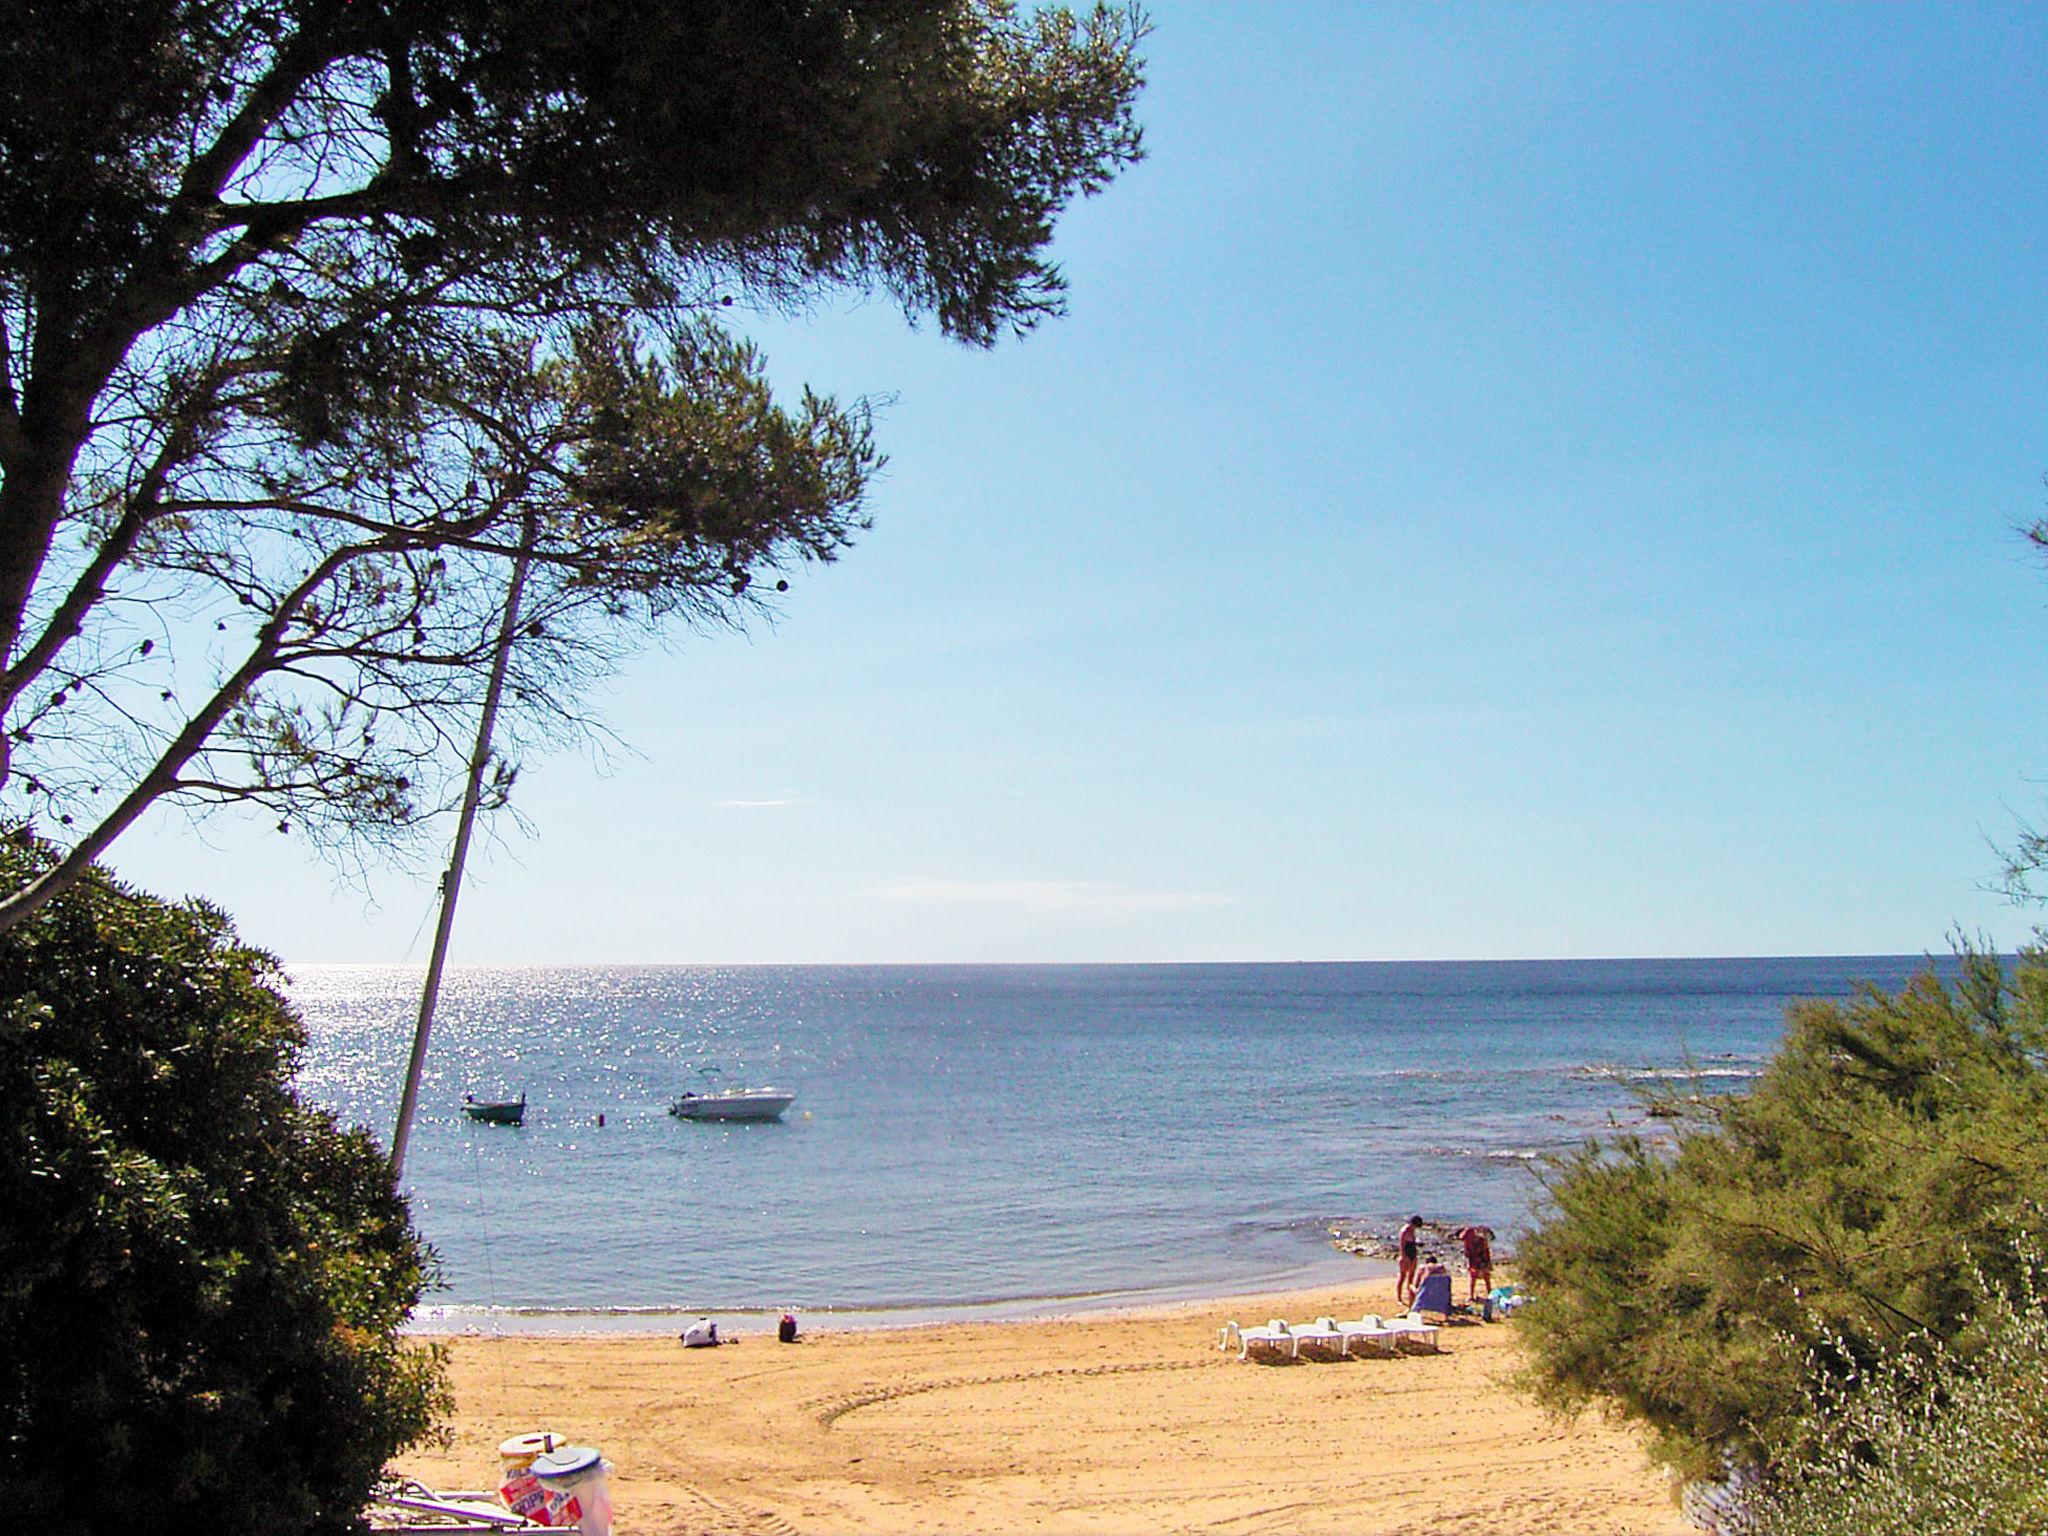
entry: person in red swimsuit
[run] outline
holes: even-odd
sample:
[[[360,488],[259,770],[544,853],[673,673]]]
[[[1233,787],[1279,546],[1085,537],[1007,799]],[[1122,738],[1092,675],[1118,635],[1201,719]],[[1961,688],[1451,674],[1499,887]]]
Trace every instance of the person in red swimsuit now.
[[[1492,1262],[1490,1244],[1493,1233],[1489,1227],[1469,1225],[1460,1229],[1455,1235],[1461,1240],[1468,1271],[1468,1303],[1476,1302],[1482,1290],[1491,1291]]]

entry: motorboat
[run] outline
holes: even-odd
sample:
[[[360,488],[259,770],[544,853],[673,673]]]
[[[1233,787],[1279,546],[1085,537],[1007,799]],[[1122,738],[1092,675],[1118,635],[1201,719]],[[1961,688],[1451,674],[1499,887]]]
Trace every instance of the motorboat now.
[[[682,1119],[712,1121],[759,1121],[778,1120],[794,1101],[796,1094],[769,1087],[754,1089],[730,1089],[707,1092],[683,1092],[670,1105],[670,1114]]]
[[[484,1123],[519,1126],[523,1124],[526,1099],[523,1092],[517,1100],[481,1100],[472,1094],[465,1095],[462,1105],[463,1112],[472,1119]]]

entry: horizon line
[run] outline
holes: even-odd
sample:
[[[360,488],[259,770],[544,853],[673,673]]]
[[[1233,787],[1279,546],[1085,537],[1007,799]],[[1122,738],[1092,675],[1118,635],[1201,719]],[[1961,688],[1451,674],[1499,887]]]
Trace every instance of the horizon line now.
[[[1954,958],[1961,952],[1924,950],[1685,954],[1538,955],[1475,957],[1148,959],[1122,960],[1092,959],[644,960],[606,959],[570,959],[547,961],[450,960],[447,969],[551,969],[618,966],[729,969],[803,968],[907,968],[1124,967],[1408,965],[1620,964],[1666,962],[1884,960]],[[283,965],[407,967],[425,970],[426,960],[391,960],[283,959]],[[2018,959],[2022,949],[1975,951],[2003,960]]]

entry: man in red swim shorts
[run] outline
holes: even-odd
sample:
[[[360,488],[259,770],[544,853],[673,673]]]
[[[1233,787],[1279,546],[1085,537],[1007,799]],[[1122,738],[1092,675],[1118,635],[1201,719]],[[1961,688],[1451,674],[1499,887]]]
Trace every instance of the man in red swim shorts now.
[[[1490,1292],[1492,1268],[1490,1241],[1493,1234],[1489,1227],[1467,1225],[1454,1234],[1461,1240],[1468,1271],[1468,1303],[1475,1302],[1483,1290]]]

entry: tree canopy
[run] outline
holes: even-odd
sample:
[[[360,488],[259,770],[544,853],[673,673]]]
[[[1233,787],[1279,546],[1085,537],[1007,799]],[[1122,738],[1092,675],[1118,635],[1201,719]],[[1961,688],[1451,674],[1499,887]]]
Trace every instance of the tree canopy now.
[[[169,906],[94,871],[0,938],[0,1338],[0,1469],[14,1517],[42,1531],[87,1533],[123,1529],[352,1530],[387,1457],[425,1433],[446,1404],[438,1353],[402,1342],[397,1330],[429,1281],[429,1262],[378,1145],[298,1100],[291,1085],[303,1039],[271,958],[240,944],[224,916],[201,905]],[[49,853],[14,841],[0,843],[0,873],[19,886]]]
[[[0,895],[0,927],[22,919],[157,800],[258,803],[288,829],[356,850],[405,831],[450,802],[458,708],[476,702],[508,562],[530,531],[535,573],[512,679],[514,747],[583,726],[578,679],[669,622],[740,622],[793,562],[831,559],[860,530],[878,454],[865,404],[774,398],[762,359],[729,325],[751,306],[796,308],[830,288],[885,296],[959,341],[984,346],[1060,311],[1064,286],[1049,253],[1056,215],[1137,158],[1138,13],[1017,8],[998,0],[29,0],[0,39],[0,803],[67,845],[37,885]]]
[[[1920,1339],[1947,1340],[1967,1362],[1990,1291],[2017,1293],[2048,1199],[2048,964],[2029,956],[2008,977],[1994,959],[1968,955],[1953,986],[1925,973],[1896,996],[1870,990],[1851,1003],[1797,1003],[1780,1050],[1748,1092],[1724,1097],[1676,1090],[1651,1101],[1676,1144],[1635,1137],[1590,1145],[1549,1170],[1547,1210],[1519,1249],[1519,1264],[1537,1300],[1526,1311],[1535,1388],[1557,1406],[1603,1405],[1649,1427],[1658,1453],[1690,1477],[1804,1457],[1818,1382],[1851,1375]]]

